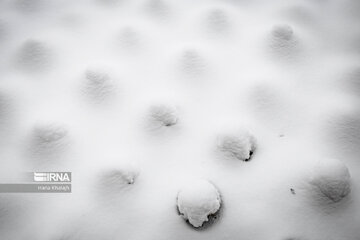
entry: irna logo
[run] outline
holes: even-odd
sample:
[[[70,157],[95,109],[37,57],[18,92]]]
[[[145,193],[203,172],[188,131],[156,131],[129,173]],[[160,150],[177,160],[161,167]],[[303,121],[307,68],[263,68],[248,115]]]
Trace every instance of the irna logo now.
[[[34,181],[37,182],[71,182],[71,172],[34,172]]]

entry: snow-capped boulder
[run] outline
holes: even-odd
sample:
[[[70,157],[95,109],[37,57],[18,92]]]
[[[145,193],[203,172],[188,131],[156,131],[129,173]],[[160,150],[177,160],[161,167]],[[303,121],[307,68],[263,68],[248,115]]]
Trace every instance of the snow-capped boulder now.
[[[256,148],[256,143],[255,139],[249,132],[245,131],[238,131],[240,132],[229,134],[224,134],[217,137],[217,148],[220,153],[226,157],[231,159],[235,159],[243,161],[249,161],[252,155]]]
[[[177,198],[177,206],[180,213],[190,224],[196,228],[203,226],[203,224],[209,220],[209,216],[215,214],[219,211],[221,204],[221,199],[220,194],[213,184],[205,180],[199,180],[194,182],[193,182],[179,191]]]
[[[314,191],[316,192],[320,199],[324,198],[332,201],[333,202],[338,202],[347,196],[348,196],[351,190],[351,178],[348,169],[344,163],[336,159],[323,159],[325,160],[318,161],[313,169],[312,174],[309,182],[312,186]]]

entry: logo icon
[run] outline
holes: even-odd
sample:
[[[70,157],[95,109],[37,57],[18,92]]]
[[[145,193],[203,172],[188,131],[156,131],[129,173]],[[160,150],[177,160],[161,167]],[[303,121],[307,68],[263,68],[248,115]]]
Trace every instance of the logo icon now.
[[[71,182],[71,173],[69,172],[34,172],[33,178],[35,182]]]

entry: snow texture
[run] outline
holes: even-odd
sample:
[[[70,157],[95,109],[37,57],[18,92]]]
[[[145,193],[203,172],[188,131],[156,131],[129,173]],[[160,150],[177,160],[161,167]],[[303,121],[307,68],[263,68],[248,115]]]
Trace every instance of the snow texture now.
[[[340,201],[349,195],[351,191],[351,179],[350,174],[347,168],[344,163],[338,160],[334,159],[326,159],[318,162],[314,168],[312,176],[310,183],[318,194],[323,198],[325,198],[335,203]]]
[[[217,240],[221,239],[268,240],[359,240],[360,232],[360,64],[360,0],[117,0],[0,0],[0,183],[18,183],[23,173],[61,171],[72,172],[72,194],[48,194],[0,193],[0,240],[112,240],[116,239],[137,240]]]
[[[232,159],[234,159],[244,161],[249,161],[253,153],[255,152],[256,148],[256,142],[254,137],[248,132],[244,130],[242,131],[238,131],[238,133],[229,134],[225,135],[220,135],[217,139],[217,147],[220,152],[226,157]]]
[[[51,52],[47,46],[43,43],[36,40],[27,40],[20,49],[17,58],[17,63],[19,67],[19,69],[30,73],[35,72],[39,72],[46,70],[50,67],[51,61]]]
[[[115,88],[109,75],[103,72],[99,71],[87,70],[85,73],[84,89],[84,93],[89,99],[91,101],[94,103],[101,103],[105,102],[115,95]]]
[[[166,127],[170,127],[177,124],[179,120],[178,113],[178,109],[177,111],[176,107],[165,105],[155,105],[150,107],[148,115],[150,128],[159,129],[157,128]]]

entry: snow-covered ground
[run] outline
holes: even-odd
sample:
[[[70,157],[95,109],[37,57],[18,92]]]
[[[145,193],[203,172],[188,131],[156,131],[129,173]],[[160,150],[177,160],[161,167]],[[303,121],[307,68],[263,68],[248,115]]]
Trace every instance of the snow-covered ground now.
[[[360,2],[355,0],[78,0],[0,0],[0,184],[24,172],[41,171],[69,171],[73,173],[72,194],[42,194],[0,193],[0,240],[181,240],[185,239],[208,240],[360,240],[360,25]],[[199,226],[209,212],[217,216],[203,228],[195,228],[186,221],[189,208],[195,215],[195,225]]]

